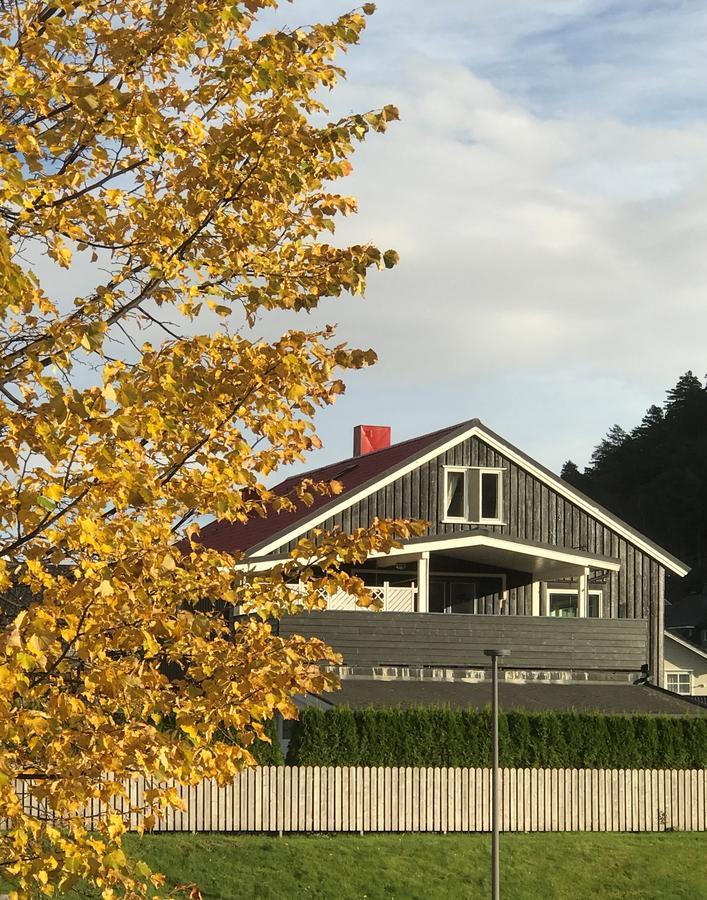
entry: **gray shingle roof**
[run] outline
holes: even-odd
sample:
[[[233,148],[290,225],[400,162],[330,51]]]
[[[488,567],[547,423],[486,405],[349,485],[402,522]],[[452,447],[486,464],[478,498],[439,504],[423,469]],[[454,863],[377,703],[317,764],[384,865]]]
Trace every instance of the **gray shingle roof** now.
[[[499,687],[499,703],[505,709],[516,708],[531,711],[569,709],[610,713],[647,713],[668,715],[707,714],[707,710],[676,695],[651,686],[615,683],[589,684],[508,683],[500,682]],[[363,679],[342,680],[342,690],[324,695],[324,699],[331,704],[355,707],[376,706],[448,706],[466,708],[483,708],[491,703],[491,682],[472,683],[437,680],[391,680]]]

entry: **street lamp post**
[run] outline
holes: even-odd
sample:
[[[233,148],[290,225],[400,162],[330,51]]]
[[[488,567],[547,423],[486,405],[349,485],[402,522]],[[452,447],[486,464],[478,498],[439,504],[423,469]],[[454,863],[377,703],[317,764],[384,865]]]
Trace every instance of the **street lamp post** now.
[[[500,900],[499,840],[499,797],[498,782],[499,760],[499,732],[498,717],[499,713],[498,692],[498,659],[510,656],[510,650],[493,648],[484,650],[485,655],[491,658],[492,662],[492,751],[493,755],[492,764],[492,900]]]

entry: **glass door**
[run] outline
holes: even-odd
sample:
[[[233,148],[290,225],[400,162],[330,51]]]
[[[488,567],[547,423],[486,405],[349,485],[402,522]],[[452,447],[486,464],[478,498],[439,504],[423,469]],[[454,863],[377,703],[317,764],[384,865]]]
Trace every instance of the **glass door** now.
[[[429,595],[429,612],[468,614],[473,614],[477,612],[477,582],[470,580],[465,581],[436,578],[431,578],[430,582]]]

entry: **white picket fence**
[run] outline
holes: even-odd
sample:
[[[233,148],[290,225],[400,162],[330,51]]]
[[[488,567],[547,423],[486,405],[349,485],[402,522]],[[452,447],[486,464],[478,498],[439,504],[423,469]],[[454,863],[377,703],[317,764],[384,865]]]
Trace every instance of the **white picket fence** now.
[[[209,779],[195,786],[178,788],[186,810],[170,810],[157,824],[156,831],[207,832],[490,832],[490,769],[457,768],[329,767],[261,767],[244,772],[224,787]],[[620,832],[707,831],[707,770],[628,770],[504,769],[500,772],[502,829],[508,832],[615,831]],[[147,782],[141,777],[128,784],[128,799],[117,805],[132,829],[138,825]],[[31,783],[17,783],[27,810],[43,813],[31,796]],[[96,819],[106,813],[97,801],[83,813]]]

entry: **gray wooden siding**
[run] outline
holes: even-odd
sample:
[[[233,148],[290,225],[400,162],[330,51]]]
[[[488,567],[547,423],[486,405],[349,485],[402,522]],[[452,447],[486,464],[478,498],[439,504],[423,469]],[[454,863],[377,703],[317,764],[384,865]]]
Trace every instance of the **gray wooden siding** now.
[[[431,536],[459,533],[480,527],[462,523],[444,523],[442,517],[443,465],[500,467],[504,469],[503,505],[503,525],[482,527],[499,534],[617,558],[621,561],[621,572],[605,574],[603,588],[603,617],[629,619],[651,618],[655,624],[658,620],[663,597],[664,568],[625,539],[496,451],[475,435],[327,520],[319,526],[325,529],[339,527],[346,531],[368,524],[375,518],[401,517],[428,521]],[[530,616],[532,612],[532,592],[530,579],[518,584],[516,578],[514,583],[509,582],[508,601],[500,611],[505,614]],[[662,630],[654,626],[651,630],[650,666],[655,679],[662,677]],[[282,546],[289,550],[296,544],[296,540]]]
[[[489,667],[483,651],[490,646],[503,646],[511,651],[508,667],[515,669],[593,671],[626,671],[638,673],[647,659],[648,622],[641,620],[576,619],[456,615],[421,613],[382,613],[325,611],[285,617],[280,621],[280,634],[284,636],[295,634],[319,637],[343,655],[345,666],[378,667],[382,666],[431,667]]]

